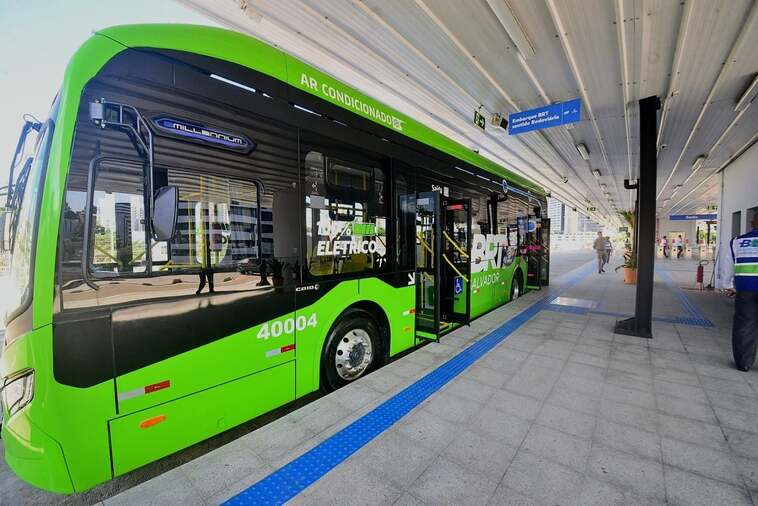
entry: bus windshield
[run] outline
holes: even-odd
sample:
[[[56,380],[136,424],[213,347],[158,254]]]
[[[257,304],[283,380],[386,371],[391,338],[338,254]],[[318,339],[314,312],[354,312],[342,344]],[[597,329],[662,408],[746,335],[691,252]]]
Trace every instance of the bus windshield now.
[[[6,299],[7,303],[6,323],[22,312],[28,305],[31,299],[33,276],[33,257],[35,249],[36,232],[42,186],[54,125],[52,117],[41,128],[33,154],[25,161],[14,186],[13,204],[9,210],[11,256],[9,282],[9,292]]]

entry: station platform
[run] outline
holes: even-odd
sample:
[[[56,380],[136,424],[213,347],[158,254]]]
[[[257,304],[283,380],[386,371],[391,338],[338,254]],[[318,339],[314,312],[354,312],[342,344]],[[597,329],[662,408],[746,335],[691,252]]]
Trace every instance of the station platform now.
[[[621,273],[597,274],[592,252],[572,257],[577,267],[553,278],[551,287],[531,293],[432,343],[411,352],[341,390],[316,399],[224,445],[104,500],[105,505],[148,504],[354,504],[753,504],[758,498],[758,371],[737,372],[732,365],[730,337],[732,302],[718,293],[693,290],[696,261],[657,261],[654,303],[654,338],[650,340],[612,334],[614,322],[633,314],[634,286],[623,285]],[[95,494],[68,497],[65,502],[95,502]]]

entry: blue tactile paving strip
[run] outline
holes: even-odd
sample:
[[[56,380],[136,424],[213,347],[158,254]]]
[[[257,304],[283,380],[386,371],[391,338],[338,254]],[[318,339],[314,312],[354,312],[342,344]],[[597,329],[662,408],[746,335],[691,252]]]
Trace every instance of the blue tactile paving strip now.
[[[628,318],[634,316],[629,314],[605,311],[593,310],[582,307],[561,305],[547,305],[544,309],[549,311],[573,314],[579,315],[594,314],[609,316],[620,318]],[[685,325],[707,327],[711,327],[714,325],[708,320],[704,320],[700,318],[686,317],[677,316],[679,317],[652,317],[653,321]]]
[[[368,413],[307,452],[227,501],[224,505],[243,505],[282,504],[312,484],[395,423],[505,339],[512,333],[546,307],[556,296],[549,296],[541,299],[490,333]],[[568,274],[560,290],[565,290],[577,283],[591,271],[586,267]]]
[[[667,272],[663,270],[656,269],[656,273],[666,284],[685,310],[689,315],[689,317],[677,318],[675,323],[679,323],[689,325],[696,325],[706,327],[713,327],[713,324],[697,307],[687,296],[684,291],[673,280]]]

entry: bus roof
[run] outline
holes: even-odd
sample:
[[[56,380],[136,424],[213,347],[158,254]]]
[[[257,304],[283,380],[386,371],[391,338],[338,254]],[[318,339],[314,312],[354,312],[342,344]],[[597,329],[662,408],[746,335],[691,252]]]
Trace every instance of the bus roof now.
[[[231,62],[256,70],[384,126],[389,129],[453,156],[494,176],[493,182],[497,184],[504,178],[510,184],[517,184],[537,196],[545,195],[544,189],[526,178],[516,174],[402,113],[370,97],[296,58],[255,38],[233,31],[207,26],[175,24],[140,24],[116,26],[96,32],[129,48],[151,48],[187,51]]]

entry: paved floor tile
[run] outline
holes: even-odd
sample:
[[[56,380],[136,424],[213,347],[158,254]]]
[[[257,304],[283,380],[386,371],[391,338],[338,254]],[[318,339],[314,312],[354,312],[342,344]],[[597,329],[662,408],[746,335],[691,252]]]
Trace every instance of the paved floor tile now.
[[[399,488],[404,489],[420,476],[436,457],[436,452],[429,450],[413,439],[397,431],[391,431],[373,441],[362,450],[359,460],[363,462],[368,468],[372,469],[388,479]]]
[[[599,406],[600,400],[597,396],[586,395],[568,388],[559,382],[545,402],[549,404],[575,410],[593,416],[596,414]]]
[[[622,387],[618,385],[608,384],[603,393],[603,399],[607,399],[614,402],[633,405],[647,409],[655,409],[656,405],[655,401],[655,397],[652,393],[634,389]]]
[[[394,486],[386,479],[364,465],[356,461],[350,461],[332,470],[319,481],[307,494],[295,498],[290,504],[319,505],[349,506],[354,505],[368,506],[392,504],[402,495],[402,491]]]
[[[658,429],[660,435],[666,437],[706,446],[719,450],[725,451],[729,451],[729,446],[721,427],[708,423],[690,419],[663,414],[659,414],[658,417],[659,422]]]
[[[420,443],[429,449],[434,450],[440,450],[449,444],[454,439],[457,429],[456,425],[422,409],[417,409],[408,415],[397,425],[396,430]]]
[[[662,439],[662,451],[665,464],[737,485],[741,484],[742,480],[732,456],[728,453],[703,446],[666,438]]]
[[[544,503],[506,486],[501,483],[491,497],[488,506],[545,506],[545,503]]]
[[[492,408],[528,420],[533,420],[537,415],[541,407],[541,403],[536,399],[515,393],[505,389],[499,389],[489,400],[487,405]]]
[[[593,445],[588,463],[588,473],[601,480],[608,480],[620,486],[629,488],[637,494],[660,500],[665,499],[663,468],[662,463],[605,447]]]
[[[505,475],[501,485],[515,490],[527,496],[547,504],[567,504],[574,500],[580,493],[583,481],[583,474],[561,465],[553,462],[524,450],[520,450]]]
[[[594,431],[596,421],[596,417],[587,414],[557,406],[546,404],[541,411],[536,420],[539,424],[577,436],[587,439],[591,438]]]
[[[752,504],[750,497],[744,489],[715,480],[705,478],[699,475],[666,466],[665,471],[665,479],[668,502],[673,505],[700,506],[726,505],[735,506]]]
[[[705,391],[702,387],[669,382],[661,380],[654,380],[654,392],[657,394],[661,394],[701,403],[708,403],[709,401]]]
[[[650,432],[656,432],[657,428],[657,415],[655,411],[646,409],[628,404],[619,403],[607,400],[603,400],[600,407],[599,416],[603,418],[620,424],[629,425],[636,428]]]
[[[524,441],[521,448],[535,454],[571,468],[580,473],[584,472],[590,449],[590,440],[581,438],[536,424],[532,426]]]
[[[599,419],[597,425],[596,430],[593,436],[593,441],[602,446],[608,447],[641,456],[652,460],[661,461],[661,445],[659,436],[655,432],[650,432],[626,425],[619,424],[603,419]]]
[[[473,472],[441,456],[431,464],[426,470],[408,489],[413,495],[430,504],[471,505],[486,504],[489,498],[496,488],[498,484],[497,480],[489,479],[478,473]]]
[[[454,394],[452,389],[440,393],[429,399],[423,404],[422,408],[427,411],[445,420],[453,423],[460,424],[477,414],[482,409],[483,404],[475,400],[468,399]]]
[[[470,425],[470,429],[486,437],[517,447],[520,445],[529,429],[530,422],[518,417],[501,412],[491,408],[485,408],[479,414],[474,422]]]
[[[443,455],[451,460],[472,471],[479,473],[499,482],[517,452],[517,447],[486,437],[472,431],[467,430],[461,434],[444,450]]]
[[[132,488],[118,495],[105,500],[104,504],[108,506],[130,506],[136,504],[162,506],[166,504],[181,504],[185,506],[204,505],[204,501],[200,494],[193,486],[189,478],[179,469],[174,469],[150,480],[141,486]]]
[[[203,498],[208,498],[244,478],[248,479],[250,484],[266,476],[276,468],[268,465],[259,457],[253,454],[249,447],[234,441],[224,446],[195,459],[182,466],[183,472]]]

